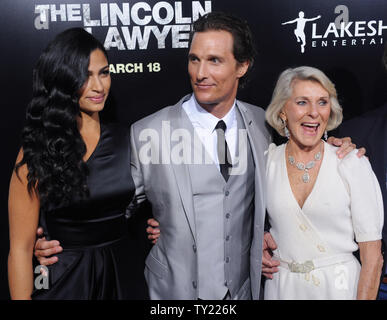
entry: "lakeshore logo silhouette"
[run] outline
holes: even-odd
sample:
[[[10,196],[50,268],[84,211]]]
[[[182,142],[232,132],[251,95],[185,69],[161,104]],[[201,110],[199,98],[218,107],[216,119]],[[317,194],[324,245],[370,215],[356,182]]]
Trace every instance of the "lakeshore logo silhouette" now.
[[[297,18],[296,19],[281,23],[283,25],[296,23],[296,27],[294,31],[295,37],[296,35],[297,42],[300,42],[300,46],[301,54],[305,52],[306,39],[305,30],[306,23],[312,21],[316,20],[321,18],[321,14],[316,17],[312,18],[305,18],[305,13],[302,11],[300,11]]]
[[[303,11],[298,11],[298,17],[289,21],[281,22],[281,26],[290,25],[295,26],[293,33],[300,49],[301,54],[305,54],[306,50],[317,48],[376,46],[384,44],[385,33],[387,32],[387,26],[384,20],[376,17],[371,20],[362,18],[358,11],[353,15],[355,19],[350,19],[350,11],[348,7],[344,5],[338,5],[333,9],[334,15],[331,21],[329,12],[324,12],[324,17],[322,20],[322,15],[313,16]],[[288,26],[283,29],[290,30]]]

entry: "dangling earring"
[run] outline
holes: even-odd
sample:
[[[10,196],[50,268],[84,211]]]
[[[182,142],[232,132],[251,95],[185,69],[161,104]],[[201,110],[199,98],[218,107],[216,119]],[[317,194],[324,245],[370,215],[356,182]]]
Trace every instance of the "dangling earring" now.
[[[290,137],[290,133],[286,125],[285,124],[284,131],[285,135],[288,140]]]
[[[326,131],[325,129],[324,136],[324,140],[327,141],[328,137],[327,129]]]
[[[284,129],[283,127],[284,133],[287,139],[291,138],[290,137],[290,133],[287,127],[286,115],[285,114],[282,110],[280,113],[285,119],[283,119],[280,115],[279,118],[281,119]]]

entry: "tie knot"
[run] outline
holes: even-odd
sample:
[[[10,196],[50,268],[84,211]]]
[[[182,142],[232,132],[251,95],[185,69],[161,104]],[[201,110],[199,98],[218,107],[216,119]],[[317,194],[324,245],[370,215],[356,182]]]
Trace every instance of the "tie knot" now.
[[[224,131],[225,131],[227,127],[224,121],[222,120],[220,120],[217,124],[215,128],[215,130],[220,129]]]

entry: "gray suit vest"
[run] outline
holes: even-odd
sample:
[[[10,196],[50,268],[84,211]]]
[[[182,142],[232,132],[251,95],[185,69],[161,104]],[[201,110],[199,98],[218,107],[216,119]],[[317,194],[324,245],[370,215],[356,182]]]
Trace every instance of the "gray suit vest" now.
[[[229,290],[228,285],[232,280],[230,276],[232,265],[232,253],[234,246],[246,246],[239,251],[246,253],[250,248],[252,233],[252,224],[254,213],[254,163],[249,143],[247,138],[247,147],[240,151],[239,129],[245,129],[238,107],[236,113],[238,130],[237,156],[241,156],[238,152],[245,152],[247,161],[246,171],[242,174],[236,175],[231,175],[226,183],[217,167],[214,163],[208,164],[194,164],[188,165],[188,169],[192,186],[195,217],[197,246],[196,246],[198,269],[198,297],[202,299],[223,299]],[[246,270],[240,274],[249,274],[250,258],[249,254],[243,254],[243,261],[238,262],[238,267]],[[233,241],[231,234],[231,225],[235,225],[233,219],[243,222],[236,225],[242,226],[241,230],[232,230],[233,237],[241,237],[237,241]]]

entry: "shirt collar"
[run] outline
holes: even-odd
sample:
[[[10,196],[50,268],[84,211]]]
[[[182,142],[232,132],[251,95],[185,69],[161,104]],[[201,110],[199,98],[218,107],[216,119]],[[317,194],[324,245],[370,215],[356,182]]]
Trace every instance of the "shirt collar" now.
[[[189,101],[188,100],[189,106],[189,111],[192,117],[194,117],[196,121],[200,124],[200,126],[211,131],[215,130],[216,125],[220,120],[224,121],[227,127],[226,131],[233,126],[236,120],[235,108],[236,102],[234,99],[233,105],[229,111],[224,117],[220,119],[208,112],[200,106],[195,97],[193,93]]]

